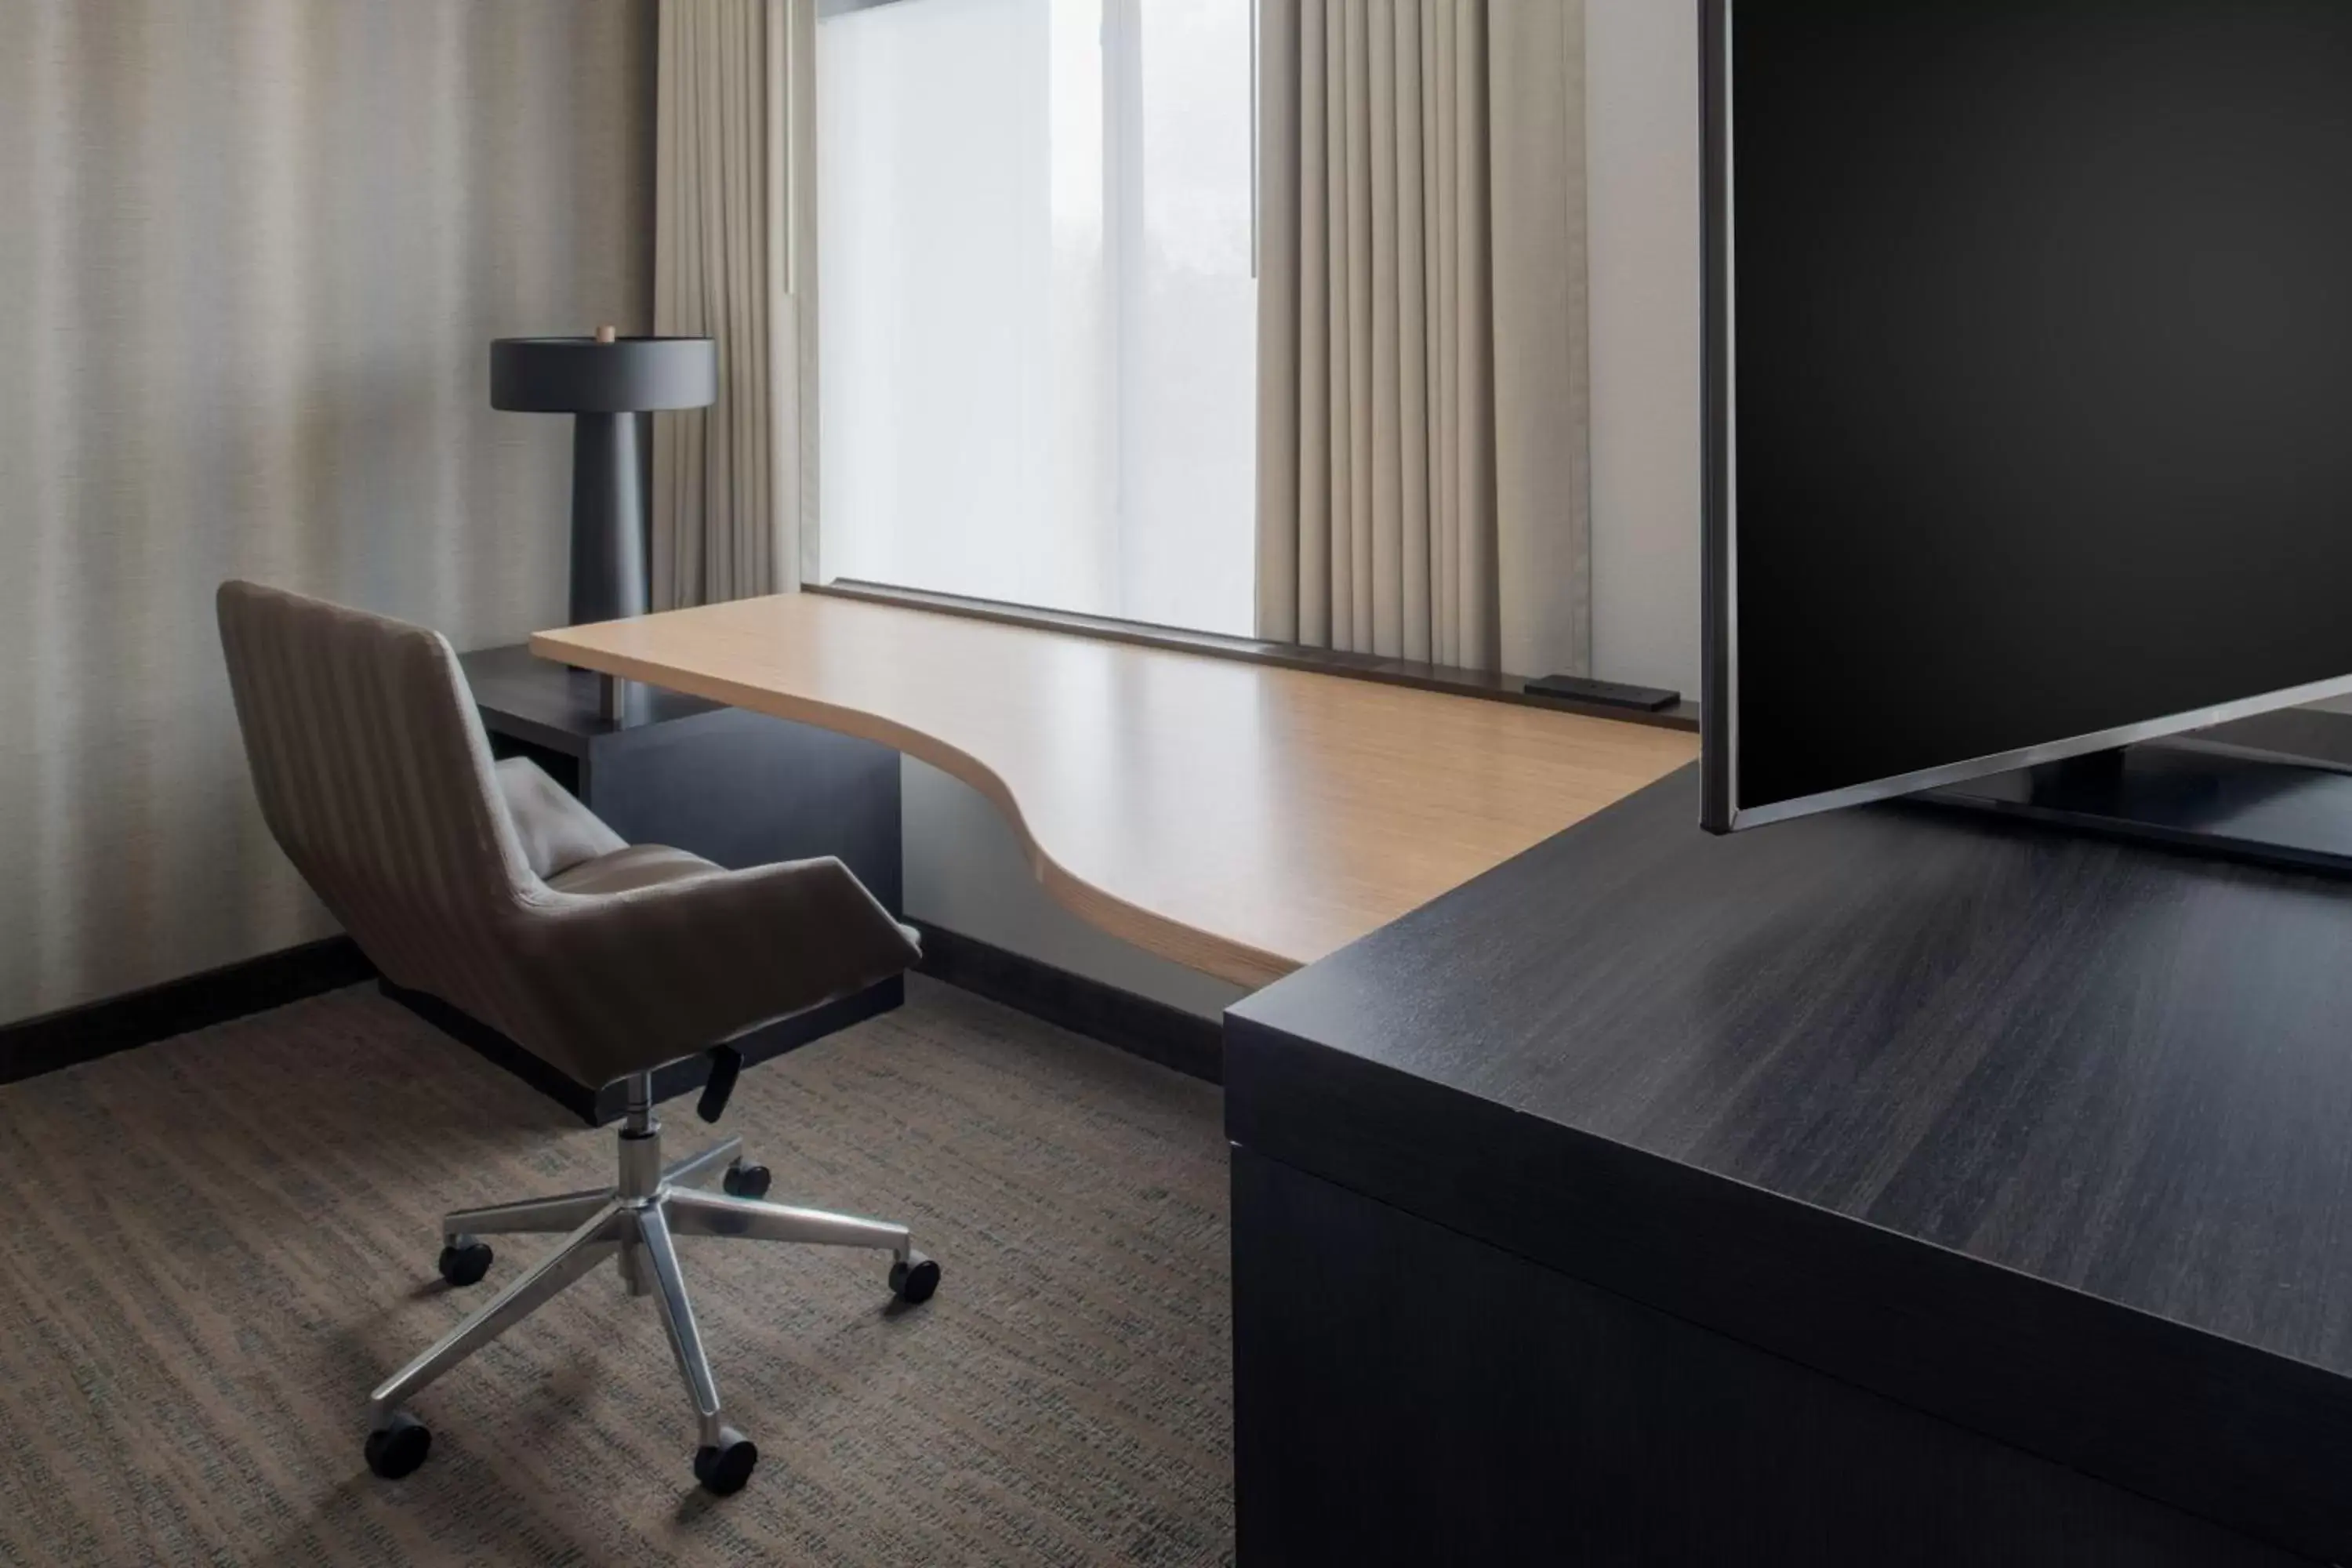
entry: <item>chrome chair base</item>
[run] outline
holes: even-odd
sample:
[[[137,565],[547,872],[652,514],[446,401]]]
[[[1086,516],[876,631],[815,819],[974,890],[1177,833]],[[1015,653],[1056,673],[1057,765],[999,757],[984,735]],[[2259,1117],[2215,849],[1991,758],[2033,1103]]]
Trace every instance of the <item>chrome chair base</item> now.
[[[614,1186],[454,1212],[443,1221],[445,1278],[477,1279],[486,1252],[474,1238],[488,1235],[561,1234],[563,1241],[471,1316],[378,1386],[370,1396],[369,1466],[382,1476],[405,1475],[424,1460],[430,1433],[401,1409],[402,1404],[610,1258],[632,1296],[655,1295],[700,1430],[695,1473],[708,1489],[726,1493],[740,1487],[756,1461],[756,1449],[727,1424],[677,1258],[675,1237],[696,1236],[889,1250],[891,1289],[909,1304],[928,1300],[939,1280],[938,1265],[913,1249],[908,1229],[901,1225],[700,1191],[691,1184],[740,1163],[741,1139],[732,1138],[665,1168],[660,1162],[659,1122],[651,1115],[649,1079],[642,1074],[629,1081],[629,1114],[620,1132],[619,1176]],[[453,1273],[452,1254],[475,1258],[476,1266]]]

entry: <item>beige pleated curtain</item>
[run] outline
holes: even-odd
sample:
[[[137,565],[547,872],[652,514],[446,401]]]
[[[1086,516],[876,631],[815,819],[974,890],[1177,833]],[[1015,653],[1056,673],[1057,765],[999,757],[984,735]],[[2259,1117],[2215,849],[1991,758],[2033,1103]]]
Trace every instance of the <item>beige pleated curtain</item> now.
[[[796,588],[801,581],[804,521],[814,518],[815,497],[814,269],[808,247],[814,0],[660,0],[656,118],[655,331],[715,339],[720,372],[719,397],[709,410],[658,415],[654,420],[651,594],[657,609]]]
[[[1522,675],[1589,670],[1590,630],[1581,0],[1261,0],[1260,374],[1258,631],[1265,637]]]

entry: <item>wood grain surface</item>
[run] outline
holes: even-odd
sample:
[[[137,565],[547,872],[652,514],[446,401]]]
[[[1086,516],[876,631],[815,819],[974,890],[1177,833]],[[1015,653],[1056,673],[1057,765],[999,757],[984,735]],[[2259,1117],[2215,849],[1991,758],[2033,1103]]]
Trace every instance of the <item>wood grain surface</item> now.
[[[959,776],[991,798],[1016,826],[1043,886],[1084,919],[1162,956],[1247,986],[1265,984],[1376,929],[1689,762],[1697,744],[1687,733],[819,595],[794,594],[537,634],[530,646],[541,656],[881,742]]]
[[[1228,1132],[1256,1152],[1832,1376],[2323,1560],[2352,1563],[2352,1506],[2340,1479],[2352,1438],[2352,882],[1901,804],[1826,814],[1717,839],[1696,829],[1696,770],[1676,774],[1231,1011],[1225,1035]]]

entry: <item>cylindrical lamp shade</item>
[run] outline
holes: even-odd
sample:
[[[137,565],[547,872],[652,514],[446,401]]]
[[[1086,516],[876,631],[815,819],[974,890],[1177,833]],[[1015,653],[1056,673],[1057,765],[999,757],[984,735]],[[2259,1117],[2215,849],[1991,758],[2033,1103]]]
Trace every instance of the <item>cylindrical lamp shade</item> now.
[[[635,416],[638,413],[708,406],[717,398],[716,345],[705,338],[619,338],[558,337],[495,340],[491,346],[490,404],[502,410],[575,414],[570,600],[572,625],[642,615],[647,607],[646,528],[643,503],[643,464]]]
[[[715,344],[708,338],[620,338],[606,343],[586,337],[497,339],[491,345],[491,405],[504,410],[559,413],[623,413],[693,408],[712,405],[718,394]]]

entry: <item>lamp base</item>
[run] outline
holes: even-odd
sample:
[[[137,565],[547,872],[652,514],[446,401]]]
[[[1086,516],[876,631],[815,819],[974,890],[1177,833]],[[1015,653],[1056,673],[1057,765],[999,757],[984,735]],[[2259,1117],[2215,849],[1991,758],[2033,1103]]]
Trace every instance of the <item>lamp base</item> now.
[[[632,412],[577,414],[574,431],[570,607],[571,624],[579,625],[640,616],[648,608],[647,558],[639,416]]]

